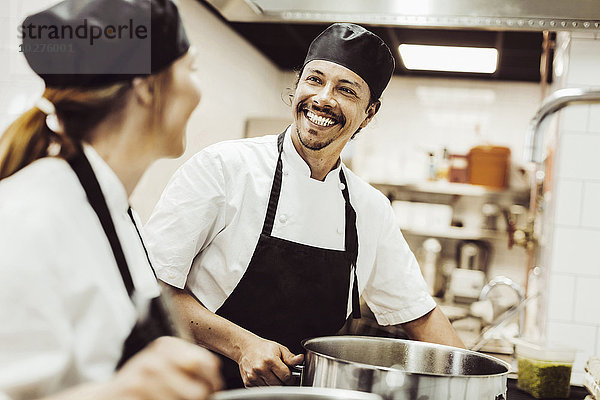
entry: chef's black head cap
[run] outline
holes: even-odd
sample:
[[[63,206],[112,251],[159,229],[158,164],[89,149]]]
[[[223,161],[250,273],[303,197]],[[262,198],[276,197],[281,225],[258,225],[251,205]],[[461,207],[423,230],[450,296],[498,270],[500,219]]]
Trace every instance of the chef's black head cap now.
[[[347,23],[337,23],[330,26],[314,39],[309,48],[308,53],[304,62],[304,66],[309,62],[315,60],[325,60],[341,65],[351,70],[361,77],[369,86],[372,98],[378,99],[390,80],[394,69],[395,62],[390,50],[381,38],[359,25]]]
[[[65,0],[50,8],[26,18],[22,25],[23,51],[30,66],[45,82],[47,87],[94,87],[107,85],[158,72],[186,53],[190,45],[175,3],[169,0]]]

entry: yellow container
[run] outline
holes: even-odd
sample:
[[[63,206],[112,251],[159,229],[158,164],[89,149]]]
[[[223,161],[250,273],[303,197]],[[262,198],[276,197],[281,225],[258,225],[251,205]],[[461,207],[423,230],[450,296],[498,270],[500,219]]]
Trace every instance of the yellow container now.
[[[510,149],[506,147],[496,146],[476,146],[469,151],[468,156],[468,169],[469,183],[477,185],[481,185],[498,188],[506,188],[509,183]]]

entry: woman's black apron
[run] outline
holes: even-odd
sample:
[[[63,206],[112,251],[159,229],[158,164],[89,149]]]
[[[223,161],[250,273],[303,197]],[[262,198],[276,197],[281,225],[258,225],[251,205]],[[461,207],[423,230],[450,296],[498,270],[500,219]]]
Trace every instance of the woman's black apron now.
[[[90,204],[99,218],[106,236],[110,244],[124,284],[131,299],[135,290],[127,263],[103,194],[97,179],[89,162],[84,153],[83,148],[79,146],[77,153],[73,158],[68,161],[78,178],[85,191]],[[174,330],[168,315],[165,311],[159,296],[151,300],[149,309],[144,319],[139,319],[124,343],[121,358],[116,366],[118,370],[126,361],[155,339],[162,336],[174,336]],[[149,265],[152,268],[148,254],[133,216],[131,208],[129,208],[128,213],[135,227],[147,257]]]
[[[353,317],[359,318],[360,314],[355,266],[358,252],[358,240],[356,228],[356,214],[350,202],[345,176],[340,167],[340,187],[345,203],[345,250],[325,249],[293,242],[275,237],[271,235],[281,190],[282,176],[282,151],[285,132],[278,136],[278,158],[262,232],[247,270],[234,290],[216,313],[242,327],[262,337],[279,343],[289,348],[291,352],[298,354],[303,352],[301,341],[305,338],[335,334],[344,324],[346,320],[350,279],[354,276],[352,296]],[[222,356],[224,374],[227,388],[243,387],[238,364]]]

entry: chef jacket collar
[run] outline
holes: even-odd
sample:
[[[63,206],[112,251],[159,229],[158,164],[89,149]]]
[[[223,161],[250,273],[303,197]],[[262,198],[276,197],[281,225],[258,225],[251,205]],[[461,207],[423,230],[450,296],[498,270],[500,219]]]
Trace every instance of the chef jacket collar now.
[[[124,212],[126,213],[129,207],[127,193],[123,184],[116,174],[91,145],[85,143],[83,144],[84,152],[94,172],[99,183],[110,211],[119,213]]]
[[[290,169],[297,173],[310,177],[311,173],[310,167],[297,151],[292,142],[291,135],[297,133],[292,133],[292,127],[290,126],[287,130],[285,135],[283,147],[283,169],[289,168]],[[339,172],[343,164],[340,159],[338,165],[327,174],[324,180],[325,183],[331,180],[337,182],[339,179]]]

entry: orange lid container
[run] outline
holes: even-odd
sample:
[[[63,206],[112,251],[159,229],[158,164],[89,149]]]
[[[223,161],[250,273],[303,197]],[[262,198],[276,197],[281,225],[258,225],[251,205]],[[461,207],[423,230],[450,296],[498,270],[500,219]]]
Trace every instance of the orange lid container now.
[[[470,150],[468,154],[469,176],[469,183],[477,185],[481,185],[498,188],[504,188],[508,187],[510,160],[510,148],[499,146],[476,146]]]

